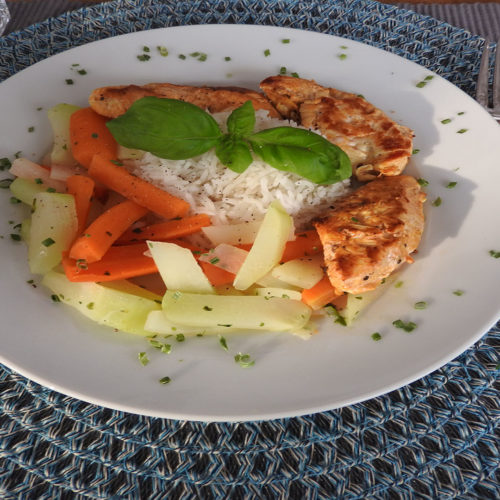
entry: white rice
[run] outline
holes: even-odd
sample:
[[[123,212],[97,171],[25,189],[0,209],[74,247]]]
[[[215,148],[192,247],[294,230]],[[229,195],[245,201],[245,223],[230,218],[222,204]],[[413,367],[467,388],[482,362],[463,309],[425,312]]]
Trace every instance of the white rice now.
[[[134,162],[134,173],[172,194],[185,200],[191,205],[193,214],[204,213],[211,216],[212,224],[223,224],[257,220],[262,219],[269,204],[274,200],[279,200],[288,213],[294,218],[295,227],[300,230],[306,228],[311,219],[320,215],[331,205],[333,200],[349,191],[349,180],[330,185],[318,185],[295,174],[281,171],[273,168],[255,156],[252,164],[240,175],[221,164],[212,150],[202,155],[188,160],[170,160],[162,159],[148,153],[138,162]],[[292,126],[289,122],[268,117],[267,112],[257,111],[256,131],[279,126]],[[213,116],[223,128],[229,113],[219,113]]]

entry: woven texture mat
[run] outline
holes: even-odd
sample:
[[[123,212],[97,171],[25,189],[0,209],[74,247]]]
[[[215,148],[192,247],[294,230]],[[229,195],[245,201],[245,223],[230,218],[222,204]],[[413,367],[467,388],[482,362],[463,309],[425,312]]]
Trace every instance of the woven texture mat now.
[[[132,415],[99,407],[53,392],[5,368],[0,371],[0,496],[4,498],[278,498],[295,499],[318,498],[420,498],[498,498],[500,494],[499,445],[498,424],[500,413],[498,393],[500,322],[473,347],[438,371],[399,390],[350,407],[299,418],[233,424],[184,422]],[[474,90],[483,40],[462,30],[396,7],[361,0],[320,2],[314,1],[178,1],[122,0],[76,11],[12,34],[0,40],[0,79],[6,78],[33,63],[74,46],[118,34],[166,26],[208,23],[241,23],[286,26],[329,33],[362,41],[418,62],[448,79],[469,94]]]

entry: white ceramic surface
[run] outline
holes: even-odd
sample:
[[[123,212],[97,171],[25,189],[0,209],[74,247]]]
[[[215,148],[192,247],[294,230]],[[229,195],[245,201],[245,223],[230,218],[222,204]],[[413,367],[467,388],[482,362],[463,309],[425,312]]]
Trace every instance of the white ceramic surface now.
[[[426,207],[427,227],[415,261],[399,274],[404,286],[391,289],[350,329],[327,320],[321,323],[320,333],[308,342],[282,334],[226,336],[230,352],[224,352],[216,338],[195,338],[174,344],[170,356],[151,349],[144,339],[98,327],[61,304],[52,303],[48,291],[30,286],[24,245],[10,240],[13,225],[22,220],[18,205],[11,205],[9,191],[0,193],[0,253],[1,259],[0,314],[0,362],[48,387],[83,400],[121,410],[153,416],[210,421],[267,419],[312,413],[362,401],[407,384],[444,365],[481,337],[500,316],[500,260],[489,256],[489,250],[500,250],[498,215],[500,211],[500,127],[473,100],[437,74],[421,89],[415,85],[432,73],[420,66],[370,46],[332,36],[283,28],[220,25],[160,29],[119,36],[75,48],[31,66],[0,85],[0,157],[12,157],[17,152],[36,161],[49,149],[51,138],[45,109],[61,101],[84,106],[91,89],[103,85],[168,81],[174,83],[257,87],[259,81],[282,68],[326,85],[362,94],[390,116],[415,130],[415,147],[421,151],[412,158],[407,172],[429,181]],[[238,352],[249,353],[256,364],[244,370],[232,358]],[[415,322],[419,326],[410,334],[391,326],[395,319]],[[151,361],[143,367],[137,359],[138,351],[147,351]],[[139,61],[144,45],[151,48],[149,61]],[[188,55],[196,51],[208,54],[205,62]],[[427,301],[426,310],[413,309],[416,301]],[[161,386],[157,379],[169,375],[173,382]],[[166,46],[170,55],[162,57],[155,47]],[[371,333],[380,332],[383,340],[374,342]],[[453,189],[446,188],[448,182],[458,182]],[[438,196],[442,205],[432,206]]]

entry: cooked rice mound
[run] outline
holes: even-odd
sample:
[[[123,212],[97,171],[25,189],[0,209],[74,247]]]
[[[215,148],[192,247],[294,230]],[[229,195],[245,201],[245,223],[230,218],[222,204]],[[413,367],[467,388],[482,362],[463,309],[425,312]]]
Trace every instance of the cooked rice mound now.
[[[168,192],[185,200],[191,205],[193,214],[205,213],[212,217],[212,224],[223,224],[257,220],[262,219],[270,203],[274,200],[279,200],[285,209],[294,219],[296,230],[305,229],[313,218],[321,214],[331,205],[333,200],[349,191],[349,180],[330,185],[319,185],[292,173],[280,171],[271,167],[254,155],[254,162],[241,175],[234,172],[220,163],[213,150],[202,155],[186,160],[166,160],[147,153],[140,162],[135,162],[133,170],[138,175]],[[292,126],[289,122],[276,119],[269,119],[266,112],[260,111],[255,114],[257,119],[255,131],[278,126]],[[223,128],[229,113],[219,113],[213,116]]]

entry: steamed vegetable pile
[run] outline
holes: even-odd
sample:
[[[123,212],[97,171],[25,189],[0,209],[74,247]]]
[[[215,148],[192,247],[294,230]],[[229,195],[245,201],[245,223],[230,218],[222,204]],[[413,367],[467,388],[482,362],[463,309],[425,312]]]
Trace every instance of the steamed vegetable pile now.
[[[327,305],[334,303],[348,324],[374,296],[372,292],[355,297],[338,293],[331,285],[324,271],[321,243],[314,229],[295,234],[292,219],[277,201],[271,203],[262,221],[213,227],[206,214],[191,215],[188,203],[133,175],[119,160],[130,152],[116,141],[105,118],[88,109],[60,103],[48,112],[54,135],[53,149],[40,165],[24,158],[15,159],[10,170],[15,177],[10,186],[13,196],[31,209],[30,215],[22,223],[21,235],[28,247],[29,268],[33,274],[42,275],[42,284],[51,290],[53,299],[72,306],[97,323],[123,331],[142,335],[161,334],[214,334],[243,331],[281,331],[308,337],[316,330],[312,318]],[[161,286],[137,285],[137,278],[161,275]],[[194,245],[185,237],[203,232],[210,244],[205,247]],[[256,138],[248,140],[256,148]]]

